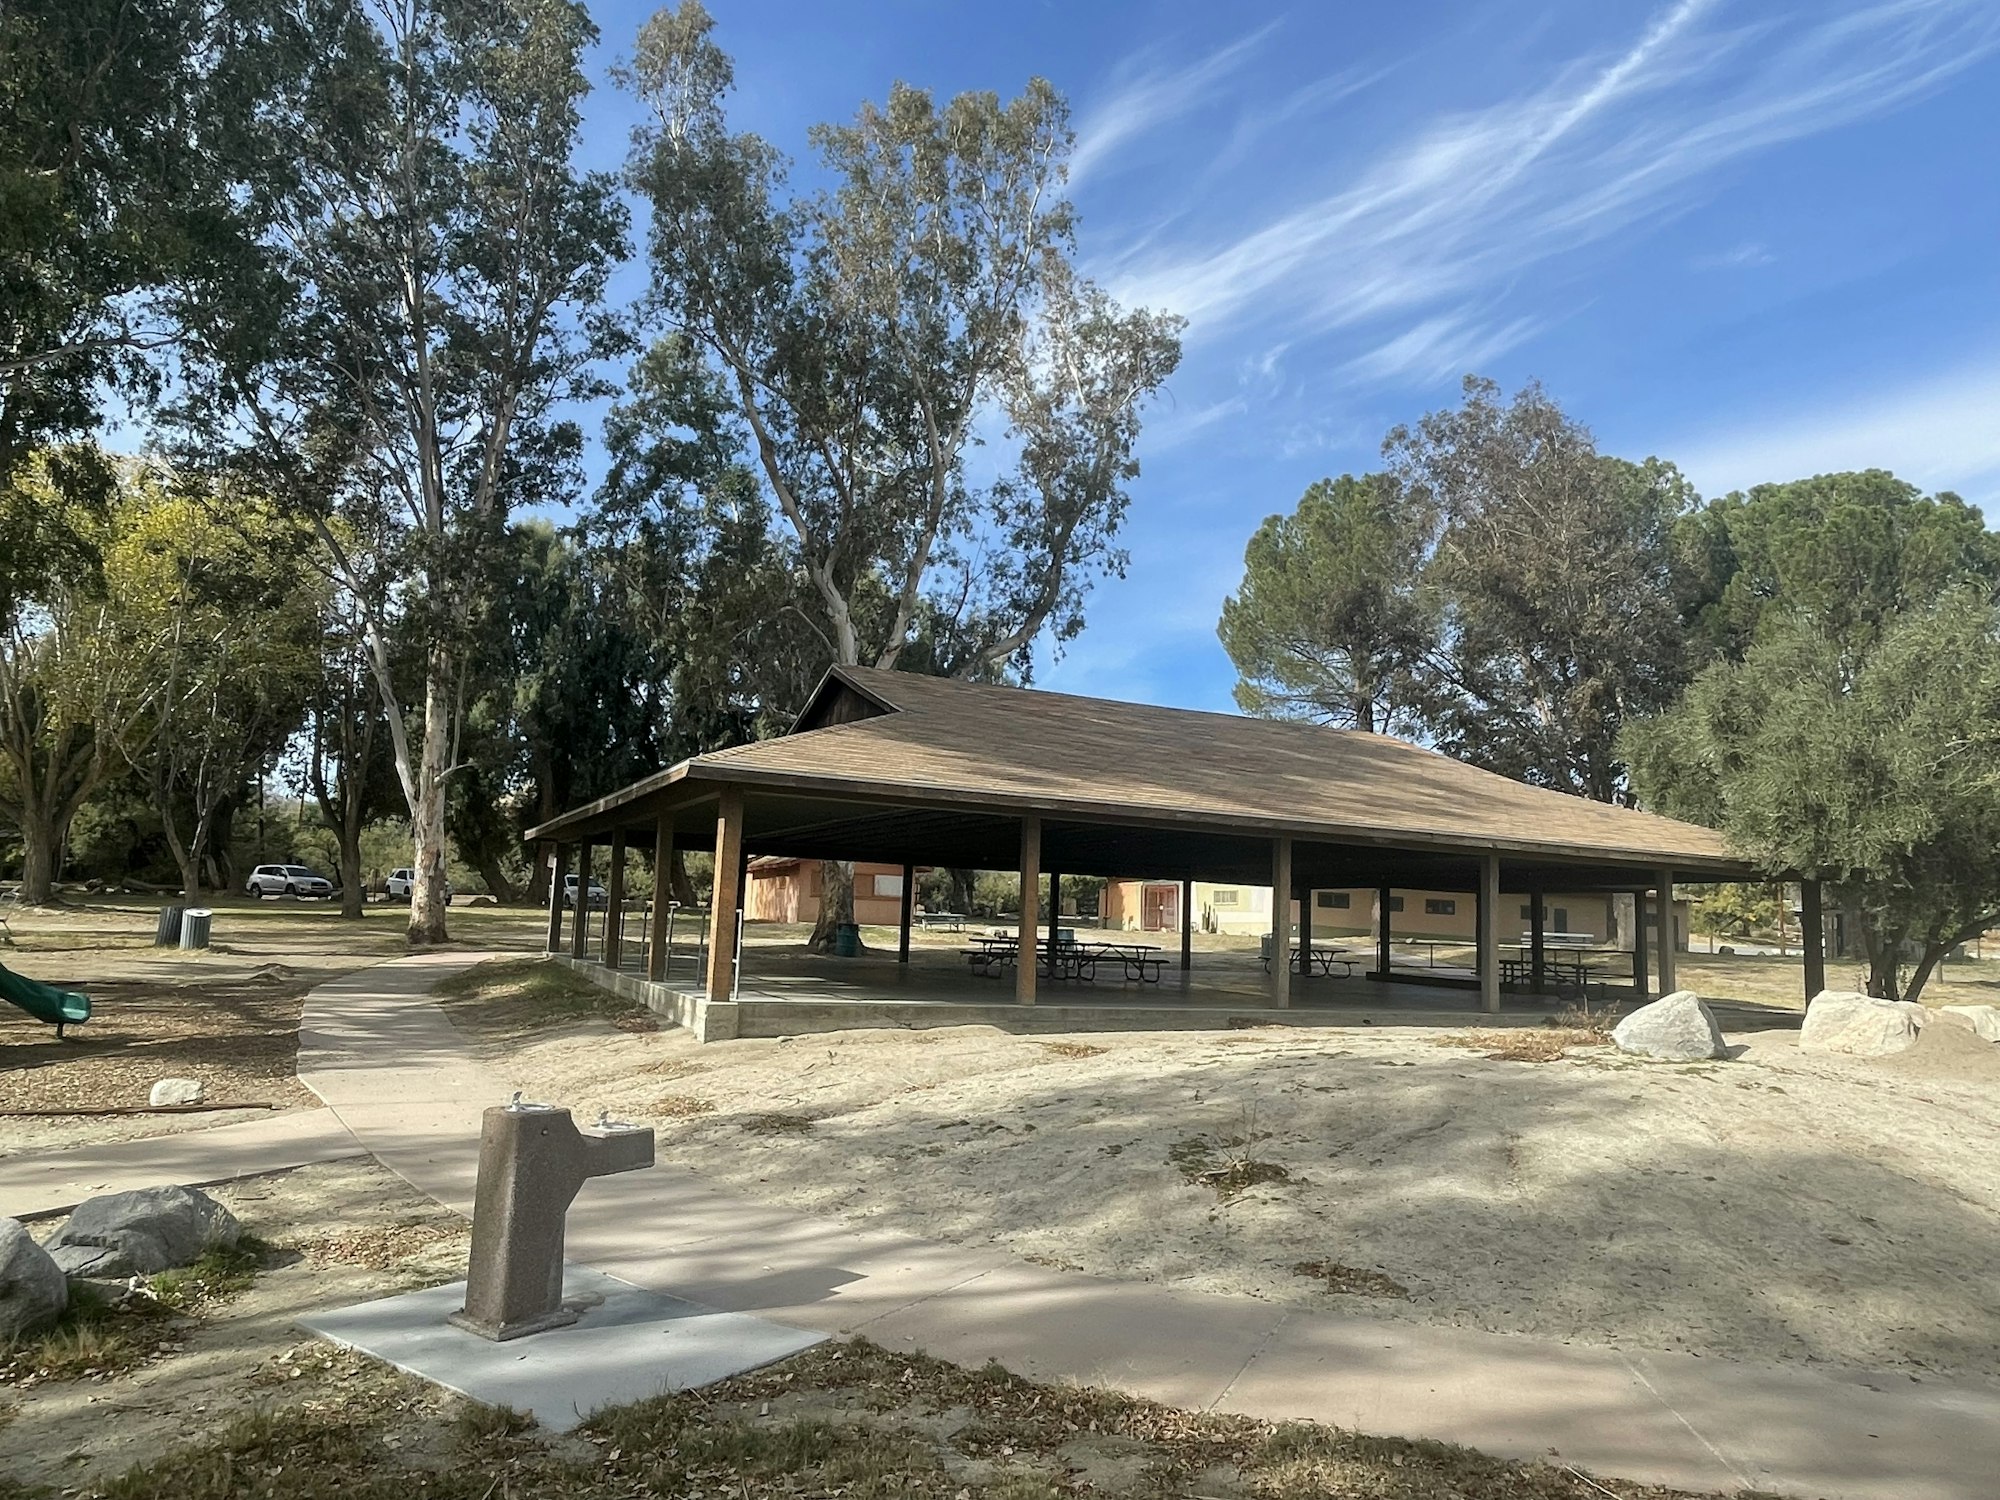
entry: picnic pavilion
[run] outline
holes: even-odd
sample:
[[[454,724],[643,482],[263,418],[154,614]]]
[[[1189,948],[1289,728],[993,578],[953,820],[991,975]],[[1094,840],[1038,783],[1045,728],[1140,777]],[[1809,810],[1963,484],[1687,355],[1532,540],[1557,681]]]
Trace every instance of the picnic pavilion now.
[[[874,862],[903,868],[898,966],[908,973],[916,867],[1019,870],[1022,947],[1043,952],[1040,965],[1022,955],[1003,980],[934,969],[927,995],[989,1010],[1078,1002],[1132,1003],[1116,984],[1058,985],[1053,916],[1043,950],[1039,879],[1045,874],[1239,883],[1273,890],[1270,952],[1306,956],[1269,964],[1255,994],[1204,995],[1184,916],[1177,970],[1167,983],[1136,988],[1156,1005],[1288,1008],[1312,971],[1311,899],[1299,902],[1295,941],[1290,897],[1333,886],[1378,890],[1381,918],[1357,986],[1390,1005],[1420,978],[1393,962],[1390,889],[1467,892],[1477,904],[1475,958],[1454,1005],[1498,1013],[1504,992],[1539,997],[1558,958],[1545,943],[1543,892],[1630,892],[1639,915],[1629,983],[1638,995],[1674,989],[1673,926],[1644,914],[1671,911],[1676,882],[1757,878],[1710,829],[1523,784],[1388,736],[1278,721],[1157,707],[858,667],[833,668],[787,735],[691,758],[528,831],[553,868],[547,946],[679,1019],[738,1000],[739,988],[800,1005],[860,997],[834,958],[790,969],[776,990],[743,973],[740,948],[746,864],[754,856]],[[706,916],[669,912],[668,873],[675,848],[712,852],[713,884]],[[1818,889],[1803,886],[1806,994],[1824,986]],[[653,851],[651,903],[622,890],[626,849]],[[1502,958],[1503,899],[1526,899],[1532,920],[1509,961]],[[610,850],[600,941],[591,943],[592,851]],[[732,1024],[711,1024],[697,1034],[737,1035]],[[647,926],[638,942],[629,931],[636,914]],[[573,871],[574,909],[563,894]]]

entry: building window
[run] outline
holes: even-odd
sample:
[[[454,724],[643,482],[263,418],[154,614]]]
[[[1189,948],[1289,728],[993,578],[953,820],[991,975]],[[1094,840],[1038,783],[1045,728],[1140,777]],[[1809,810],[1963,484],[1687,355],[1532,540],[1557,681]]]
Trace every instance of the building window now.
[[[1532,904],[1520,906],[1520,919],[1525,922],[1533,920],[1534,914],[1534,909]]]
[[[904,877],[899,875],[877,875],[873,877],[875,896],[879,898],[901,898],[904,887]]]
[[[1431,898],[1426,900],[1425,907],[1426,915],[1449,916],[1455,915],[1456,909],[1456,902],[1452,899]]]
[[[1389,899],[1389,910],[1392,914],[1404,912],[1404,897],[1397,895],[1392,895]]]
[[[1210,905],[1219,910],[1240,908],[1242,904],[1241,891],[1234,888],[1218,888],[1213,891]]]
[[[1315,894],[1315,905],[1322,909],[1348,909],[1350,905],[1350,894],[1343,891],[1320,891]]]

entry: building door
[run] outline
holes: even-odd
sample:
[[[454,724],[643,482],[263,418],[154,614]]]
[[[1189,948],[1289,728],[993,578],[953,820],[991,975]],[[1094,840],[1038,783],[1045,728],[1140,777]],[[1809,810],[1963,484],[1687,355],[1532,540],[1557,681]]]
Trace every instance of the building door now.
[[[1148,885],[1144,888],[1142,900],[1142,928],[1147,931],[1178,931],[1180,927],[1180,887],[1173,885]]]

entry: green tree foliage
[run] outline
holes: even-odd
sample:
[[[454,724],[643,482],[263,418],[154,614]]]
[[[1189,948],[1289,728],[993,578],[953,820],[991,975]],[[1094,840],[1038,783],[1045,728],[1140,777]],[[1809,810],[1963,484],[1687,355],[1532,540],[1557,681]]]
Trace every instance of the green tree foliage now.
[[[1881,470],[1823,475],[1725,496],[1680,523],[1684,598],[1697,629],[1718,654],[1678,708],[1628,735],[1637,784],[1651,802],[1722,829],[1775,877],[1791,872],[1827,881],[1867,952],[1873,993],[1913,998],[1944,951],[1992,922],[2000,905],[2000,846],[1988,775],[1976,762],[2000,726],[1990,680],[1995,651],[1990,601],[2000,583],[2000,544],[1976,511],[1952,494],[1926,495]]]
[[[274,142],[252,123],[274,59],[264,42],[260,0],[11,0],[0,12],[0,481],[38,445],[88,432],[107,388],[141,400],[158,386],[157,352],[173,342],[189,309],[258,278],[253,242]]]
[[[731,134],[722,109],[733,71],[698,0],[649,20],[624,80],[650,112],[632,154],[627,180],[650,206],[651,321],[698,356],[710,374],[677,424],[700,431],[718,398],[741,427],[783,526],[829,661],[896,666],[914,643],[923,664],[971,676],[1031,668],[1033,643],[1046,631],[1058,645],[1080,631],[1085,597],[1096,578],[1125,565],[1115,540],[1126,510],[1142,407],[1179,361],[1178,319],[1121,308],[1074,269],[1073,214],[1061,191],[1071,139],[1064,101],[1039,78],[1005,105],[992,93],[964,93],[940,105],[927,91],[898,84],[885,102],[811,132],[825,191],[790,193],[777,149],[751,134]],[[827,867],[816,947],[852,914],[848,871]],[[979,483],[966,458],[984,424],[1000,431]]]
[[[1740,660],[1718,662],[1703,670],[1678,708],[1626,736],[1636,781],[1652,806],[1716,827],[1767,871],[1828,880],[1860,935],[1869,963],[1871,992],[1893,999],[1916,999],[1941,956],[2000,919],[2000,781],[1990,768],[1993,749],[2000,741],[2000,616],[1982,588],[1963,588],[1868,628],[1860,646],[1837,639],[1804,610],[1771,616]]]
[[[1246,548],[1244,581],[1223,607],[1218,633],[1239,674],[1235,700],[1248,712],[1385,732],[1414,727],[1415,675],[1433,647],[1437,628],[1432,607],[1420,584],[1428,530],[1386,475],[1344,476],[1310,485],[1292,514],[1267,517]]]
[[[1625,722],[1669,707],[1688,680],[1690,664],[1674,573],[1673,527],[1696,497],[1672,465],[1654,459],[1639,465],[1601,455],[1589,433],[1534,384],[1504,403],[1494,383],[1468,376],[1463,404],[1392,432],[1385,444],[1390,470],[1415,514],[1437,517],[1438,540],[1423,571],[1441,612],[1442,634],[1421,675],[1421,712],[1429,739],[1454,756],[1521,780],[1608,802],[1626,795],[1626,768],[1616,745]]]
[[[280,227],[263,246],[284,295],[206,325],[209,385],[192,391],[183,415],[197,438],[242,423],[256,438],[252,461],[266,489],[312,517],[336,580],[365,607],[365,632],[395,767],[411,814],[417,874],[409,931],[415,942],[443,939],[447,801],[482,593],[514,507],[574,492],[581,436],[565,402],[600,391],[594,363],[621,345],[602,309],[609,270],[625,251],[625,215],[612,178],[577,169],[584,52],[597,38],[583,7],[565,0],[405,0],[367,9],[352,0],[288,0],[285,30],[301,61],[297,83],[265,106],[298,164],[296,179],[272,210]],[[414,672],[399,673],[399,639],[423,643]]]
[[[121,492],[140,480],[92,449],[39,453],[0,480],[0,526],[25,541],[18,551],[0,557],[6,609],[0,617],[0,817],[18,829],[23,847],[22,901],[33,904],[52,900],[57,854],[74,817],[94,791],[120,765],[122,748],[149,707],[154,689],[149,672],[154,642],[137,637],[106,600],[102,562],[122,505]]]
[[[1675,535],[1685,607],[1702,642],[1715,653],[1737,659],[1745,653],[1769,614],[1809,619],[1848,650],[1864,649],[1901,613],[1926,606],[1959,581],[1975,577],[2000,585],[2000,538],[1988,531],[1980,512],[1950,492],[1930,497],[1883,470],[1822,475],[1731,494],[1683,517]]]
[[[106,605],[128,650],[146,642],[151,703],[124,743],[124,754],[149,782],[185,896],[198,897],[220,818],[260,766],[277,756],[293,733],[319,683],[327,609],[323,577],[308,566],[313,538],[304,521],[282,515],[254,495],[194,493],[168,475],[151,473],[136,482],[104,551]]]

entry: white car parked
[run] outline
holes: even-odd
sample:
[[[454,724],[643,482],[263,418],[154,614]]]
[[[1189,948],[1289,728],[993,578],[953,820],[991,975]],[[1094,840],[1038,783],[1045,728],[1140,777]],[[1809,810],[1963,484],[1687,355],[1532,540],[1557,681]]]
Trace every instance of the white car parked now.
[[[588,887],[588,902],[593,907],[605,907],[608,903],[608,894],[602,885],[593,880]],[[573,910],[577,903],[578,877],[574,874],[567,874],[565,878],[565,904]]]
[[[414,896],[415,872],[413,868],[406,867],[393,870],[385,881],[385,894],[390,899],[412,900]],[[444,899],[447,905],[452,904],[453,890],[448,880],[445,887]]]
[[[328,879],[303,866],[273,864],[256,866],[246,883],[246,894],[260,898],[267,896],[326,899],[332,896],[334,887]]]

